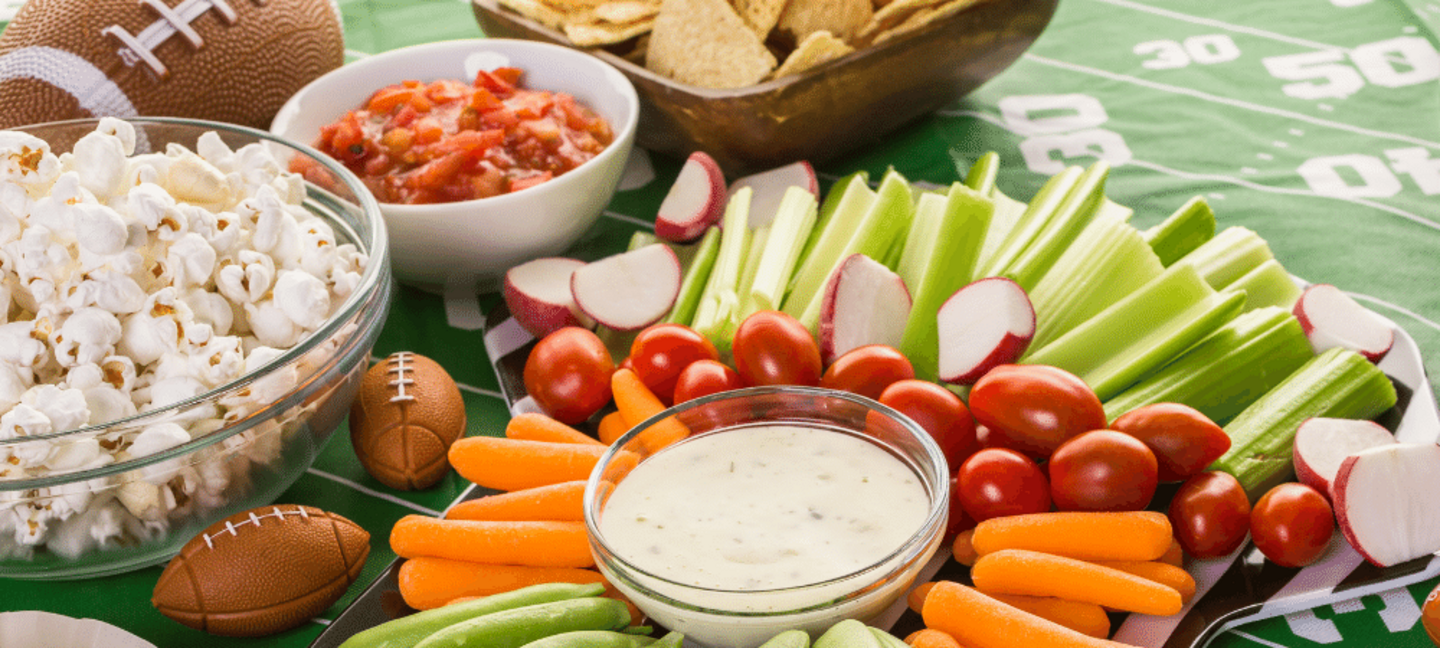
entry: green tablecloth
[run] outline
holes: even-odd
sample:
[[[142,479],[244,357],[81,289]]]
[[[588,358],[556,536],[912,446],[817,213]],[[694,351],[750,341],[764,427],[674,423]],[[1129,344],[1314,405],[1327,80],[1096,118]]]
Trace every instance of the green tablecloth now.
[[[1109,184],[1111,199],[1136,209],[1135,225],[1149,227],[1196,193],[1208,197],[1222,226],[1243,225],[1259,231],[1292,274],[1336,285],[1404,326],[1417,340],[1432,371],[1440,365],[1440,129],[1439,3],[1428,0],[1276,0],[1260,3],[1171,0],[1064,0],[1048,31],[1015,66],[965,100],[892,135],[887,143],[820,167],[827,179],[865,168],[875,177],[891,164],[911,179],[947,184],[957,179],[950,155],[972,160],[985,151],[999,151],[1004,163],[998,183],[1010,196],[1029,197],[1062,164],[1084,164],[1099,155],[1115,165]],[[313,623],[264,641],[214,638],[187,629],[162,617],[147,604],[159,567],[115,577],[77,582],[0,582],[0,610],[40,609],[115,623],[160,646],[306,646],[361,590],[360,585]],[[1431,583],[1252,624],[1223,635],[1216,646],[1428,646],[1416,605],[1436,583]],[[367,583],[393,558],[386,541],[390,525],[405,513],[441,511],[464,487],[454,475],[424,493],[394,493],[361,471],[342,430],[281,501],[315,505],[348,516],[372,532],[372,553],[362,578]],[[402,288],[374,355],[409,349],[441,360],[462,387],[469,410],[469,434],[499,434],[508,416],[477,332],[451,327],[441,298]],[[422,42],[480,36],[468,4],[455,0],[340,0],[351,58]],[[638,223],[649,221],[678,169],[675,161],[656,158],[652,183],[620,194],[576,254],[590,256],[619,251]],[[479,300],[483,309],[499,302],[489,294]]]

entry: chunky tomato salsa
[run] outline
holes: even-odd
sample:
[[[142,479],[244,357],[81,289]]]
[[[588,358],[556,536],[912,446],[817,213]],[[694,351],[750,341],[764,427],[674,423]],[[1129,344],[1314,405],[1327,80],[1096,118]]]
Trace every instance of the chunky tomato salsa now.
[[[473,84],[448,79],[431,82],[408,81],[380,89],[359,109],[322,128],[316,147],[356,173],[380,202],[413,204],[450,202],[482,198],[512,192],[543,183],[576,167],[600,153],[614,138],[608,123],[568,94],[519,88],[522,71],[514,67],[479,72]],[[303,163],[293,169],[321,183],[324,173]]]

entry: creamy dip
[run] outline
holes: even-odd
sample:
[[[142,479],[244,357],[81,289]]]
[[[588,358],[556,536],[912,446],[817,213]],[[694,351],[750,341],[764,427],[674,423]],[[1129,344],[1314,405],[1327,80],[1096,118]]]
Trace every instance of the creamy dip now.
[[[673,582],[706,589],[755,591],[815,584],[853,573],[884,560],[910,540],[926,521],[931,501],[917,473],[878,445],[855,436],[825,429],[792,425],[757,425],[699,436],[667,448],[644,461],[619,483],[606,502],[598,529],[614,553],[639,569]]]

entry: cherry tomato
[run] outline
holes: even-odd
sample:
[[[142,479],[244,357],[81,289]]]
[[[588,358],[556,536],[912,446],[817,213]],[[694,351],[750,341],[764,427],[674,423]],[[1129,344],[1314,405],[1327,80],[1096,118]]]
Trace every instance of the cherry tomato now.
[[[1159,465],[1159,482],[1181,481],[1203,470],[1226,452],[1231,444],[1230,438],[1221,428],[1202,413],[1186,405],[1175,403],[1158,403],[1137,408],[1119,417],[1109,427],[1137,438],[1154,452]]]
[[[674,403],[678,404],[700,397],[740,388],[742,384],[738,375],[733,369],[715,360],[704,359],[692,362],[680,372],[674,386]]]
[[[1060,510],[1096,511],[1132,511],[1146,508],[1157,488],[1157,462],[1153,453],[1138,439],[1113,430],[1095,430],[1072,437],[1055,450],[1048,464],[1052,500]]]
[[[820,386],[853,393],[877,400],[883,391],[893,383],[914,378],[914,370],[909,360],[895,348],[886,345],[876,344],[858,347],[842,355],[826,370],[821,379]]]
[[[1167,511],[1176,539],[1187,554],[1200,559],[1218,558],[1229,555],[1244,541],[1249,529],[1251,509],[1246,493],[1237,479],[1227,472],[1200,472],[1186,480],[1175,493]]]
[[[743,383],[748,386],[777,385],[797,385],[818,386],[822,373],[822,366],[818,346],[804,325],[789,315],[778,311],[759,311],[746,318],[739,326],[733,338],[733,353],[735,368]]]
[[[1049,511],[1051,502],[1049,486],[1044,474],[1034,461],[1019,452],[1003,448],[982,449],[969,457],[961,466],[956,476],[956,489],[954,495],[962,501],[963,508],[976,523],[992,518]]]
[[[989,429],[992,444],[1019,450],[1038,457],[1047,457],[1066,440],[1083,432],[1105,428],[1107,420],[1098,397],[1081,379],[1061,369],[1040,365],[1002,365],[986,373],[975,385],[970,393],[969,404],[976,421]]]
[[[632,343],[629,357],[632,368],[640,379],[662,402],[671,404],[678,374],[691,363],[698,360],[719,360],[719,354],[715,346],[701,334],[687,326],[676,324],[659,324],[644,329],[637,335]]]
[[[541,339],[528,356],[523,374],[527,392],[547,414],[565,423],[573,425],[585,421],[612,400],[610,378],[616,367],[608,350],[596,334],[584,328],[567,327],[556,331]]]
[[[1325,497],[1312,487],[1292,482],[1281,484],[1271,489],[1257,501],[1249,517],[1251,536],[1257,548],[1271,561],[1281,566],[1295,568],[1310,565],[1320,557],[1328,546],[1335,527],[1335,522],[1332,507]]]
[[[877,400],[882,403],[906,415],[927,431],[940,447],[947,461],[951,474],[955,473],[966,458],[979,448],[974,420],[964,402],[952,392],[934,383],[914,379],[898,381],[885,388]]]

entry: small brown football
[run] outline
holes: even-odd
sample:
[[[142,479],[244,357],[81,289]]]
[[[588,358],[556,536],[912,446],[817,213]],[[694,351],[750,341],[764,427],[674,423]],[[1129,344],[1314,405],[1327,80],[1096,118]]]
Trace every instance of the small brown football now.
[[[343,64],[344,46],[339,10],[334,0],[30,0],[17,13],[0,38],[0,127],[85,117],[179,116],[235,123],[266,129],[283,103],[308,82]]]
[[[369,533],[346,518],[311,507],[295,505],[271,505],[240,512],[214,524],[189,541],[161,573],[152,596],[152,605],[167,617],[192,628],[218,635],[251,637],[271,634],[301,625],[333,604],[358,577],[370,552]]]
[[[1429,637],[1436,645],[1440,647],[1440,585],[1428,595],[1425,601],[1422,610],[1421,622]]]
[[[385,485],[402,490],[426,489],[442,479],[450,468],[447,456],[450,445],[464,434],[466,423],[465,405],[458,388],[446,370],[429,358],[410,352],[398,352],[371,367],[365,375],[350,414],[350,433],[354,451],[367,472]]]

